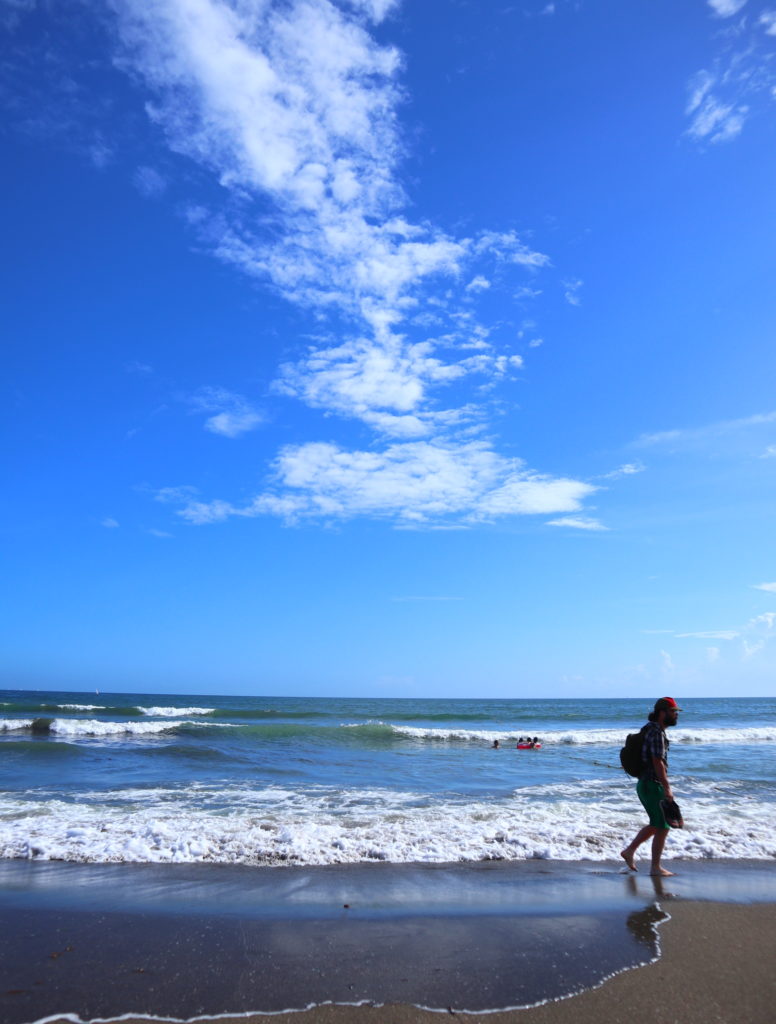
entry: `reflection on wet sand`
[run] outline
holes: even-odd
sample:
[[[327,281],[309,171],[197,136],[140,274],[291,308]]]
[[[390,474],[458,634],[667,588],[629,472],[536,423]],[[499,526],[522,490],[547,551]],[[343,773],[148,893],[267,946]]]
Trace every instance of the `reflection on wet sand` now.
[[[480,1011],[528,1005],[580,992],[625,969],[652,961],[657,953],[655,924],[666,915],[650,906],[627,915],[622,909],[594,914],[449,915],[364,919],[343,909],[340,919],[292,920],[36,910],[0,911],[0,990],[15,992],[3,1021],[16,1024],[57,1013],[76,1013],[84,1020],[130,1013],[185,1018],[208,1014],[280,1011],[324,1003],[405,1003],[440,1009]]]

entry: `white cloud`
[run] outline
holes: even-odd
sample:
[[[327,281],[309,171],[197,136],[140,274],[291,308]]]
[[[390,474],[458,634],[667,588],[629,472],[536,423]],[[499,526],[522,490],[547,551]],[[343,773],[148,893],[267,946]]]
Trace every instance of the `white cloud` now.
[[[753,627],[763,626],[769,630],[773,629],[776,618],[776,613],[772,612],[767,612],[759,615],[750,620],[749,625]]]
[[[669,652],[661,649],[660,653],[662,660],[662,665],[664,673],[669,673],[673,672],[675,668],[673,660]]]
[[[31,13],[37,6],[37,0],[3,0],[0,10],[0,25],[7,30],[11,31],[17,28],[21,20],[23,15]]]
[[[740,636],[740,632],[736,630],[712,630],[708,631],[703,631],[680,633],[675,634],[675,638],[690,638],[707,639],[730,640],[734,639]]]
[[[106,144],[100,138],[87,146],[87,153],[92,163],[97,170],[102,170],[108,166],[112,161],[114,157],[114,153],[111,147]]]
[[[189,398],[190,405],[197,411],[215,413],[205,420],[205,430],[225,437],[234,438],[255,429],[263,423],[266,417],[250,405],[244,397],[222,388],[207,387],[201,389]]]
[[[697,428],[675,429],[640,435],[633,444],[640,447],[663,446],[675,448],[683,448],[702,445],[713,439],[742,432],[765,425],[776,422],[776,411],[772,411],[731,420],[720,421]]]
[[[157,490],[154,495],[154,500],[167,504],[180,504],[193,502],[198,491],[196,487],[190,485],[174,486],[169,486]]]
[[[769,583],[764,583],[753,585],[754,588],[760,590],[770,593],[776,593],[776,582]]]
[[[149,375],[153,373],[153,369],[150,365],[137,361],[131,361],[124,364],[124,371],[128,373],[142,375]]]
[[[241,412],[221,412],[207,419],[205,423],[205,429],[213,433],[232,438],[239,436],[258,427],[263,421],[262,415],[256,412],[248,411]]]
[[[688,115],[694,112],[701,106],[714,84],[714,78],[707,71],[703,70],[695,75],[690,81],[689,86],[689,97],[686,106],[685,111]]]
[[[569,479],[548,477],[528,470],[519,459],[505,459],[482,442],[474,441],[453,445],[425,441],[394,444],[382,452],[345,450],[331,443],[317,442],[283,448],[275,464],[276,489],[257,496],[249,505],[240,508],[223,501],[205,503],[184,498],[179,514],[192,523],[214,522],[232,516],[276,515],[291,520],[306,518],[349,518],[359,515],[381,516],[400,524],[471,523],[493,520],[503,516],[574,512],[595,488],[589,484]]]
[[[118,528],[119,526],[118,521],[111,517],[106,517],[101,521],[101,525],[106,528]]]
[[[746,5],[747,0],[707,0],[707,2],[717,16],[724,18],[734,15]]]
[[[480,234],[474,244],[474,251],[478,253],[492,253],[501,261],[520,265],[535,270],[552,265],[549,256],[531,249],[514,231],[507,232],[485,231]]]
[[[398,6],[399,0],[347,0],[347,3],[354,9],[363,11],[373,22],[379,23],[392,11]]]
[[[428,224],[405,219],[406,198],[395,172],[404,147],[397,126],[402,55],[370,34],[368,21],[378,22],[394,8],[393,0],[290,0],[282,4],[234,0],[115,0],[124,50],[120,63],[152,91],[147,111],[172,148],[213,173],[232,200],[213,213],[192,204],[186,217],[220,259],[267,283],[288,301],[338,318],[336,340],[317,344],[282,365],[274,389],[326,413],[359,419],[388,441],[384,450],[350,452],[320,441],[283,449],[275,462],[276,485],[245,507],[188,497],[181,513],[193,522],[210,522],[236,515],[272,514],[288,518],[373,515],[404,522],[430,522],[449,517],[468,522],[511,514],[577,512],[592,485],[524,470],[519,460],[504,458],[460,432],[481,426],[488,410],[471,402],[440,410],[436,393],[474,377],[482,392],[519,371],[523,357],[495,347],[488,327],[476,323],[472,308],[496,284],[514,294],[520,278],[550,269],[552,260],[514,231],[482,231],[458,238]],[[258,426],[263,417],[244,398],[211,390],[196,396],[208,430],[232,438]],[[432,310],[449,330],[428,338],[421,316]],[[565,281],[566,300],[576,305],[581,280]],[[604,529],[581,517],[578,529]],[[477,350],[463,359],[452,351]]]
[[[745,122],[762,114],[762,98],[771,99],[776,85],[776,69],[773,62],[773,52],[769,37],[776,35],[776,11],[766,10],[757,18],[742,17],[726,29],[715,33],[716,51],[708,67],[697,72],[689,81],[686,113],[690,119],[686,134],[697,142],[717,144],[731,141],[740,134]],[[716,18],[728,19],[744,9],[746,0],[707,0]]]
[[[697,87],[691,86],[693,93],[688,109],[694,113],[687,133],[695,139],[716,143],[731,141],[740,133],[749,110],[745,104],[725,103],[710,94],[704,95],[702,99],[698,98]]]
[[[776,612],[766,612],[749,620],[745,628],[746,632],[742,644],[743,659],[749,659],[757,654],[773,639],[776,616]]]
[[[743,625],[736,629],[724,630],[714,630],[678,633],[674,634],[676,638],[703,639],[711,639],[729,641],[737,639],[741,641],[740,649],[743,660],[748,660],[760,652],[774,638],[774,627],[776,623],[776,612],[765,612],[750,619]],[[707,648],[708,651],[718,650],[715,648]],[[772,592],[766,583],[767,592]]]
[[[760,458],[771,458],[776,457],[776,445],[768,445],[765,450],[760,456]]]
[[[544,338],[536,338],[529,341],[529,348],[536,348],[541,346],[544,342]]]
[[[140,193],[148,198],[157,198],[165,193],[167,186],[167,180],[157,171],[153,167],[141,166],[136,171],[133,177],[133,182]]]
[[[166,531],[155,528],[150,528],[146,530],[148,534],[159,539],[170,539],[174,535]]]
[[[451,410],[423,410],[431,387],[453,383],[473,373],[490,378],[499,378],[522,367],[523,359],[518,355],[498,355],[486,352],[453,362],[446,362],[434,355],[435,347],[431,342],[407,344],[398,338],[388,338],[382,346],[363,336],[332,347],[311,348],[307,357],[281,367],[275,391],[300,398],[310,406],[336,411],[365,421],[380,433],[401,437],[428,435],[452,419],[457,422],[461,419]],[[481,340],[461,347],[488,347]]]
[[[720,649],[717,647],[706,647],[707,656],[707,660],[709,663],[713,663],[719,660],[720,656]]]
[[[549,521],[547,525],[566,527],[590,531],[604,531],[610,529],[594,518],[579,516],[567,516],[561,518]]]
[[[583,284],[582,280],[577,279],[575,280],[565,281],[564,286],[565,290],[564,295],[566,302],[574,306],[579,306],[581,303],[581,299],[579,295],[579,291]]]
[[[466,292],[478,291],[482,291],[490,289],[491,283],[488,279],[481,275],[476,275],[469,283],[466,287]]]
[[[600,479],[617,479],[625,476],[634,475],[643,472],[646,467],[640,463],[626,463],[614,470],[600,476]]]
[[[393,173],[400,150],[395,115],[401,58],[394,49],[377,44],[362,24],[326,0],[297,0],[286,5],[230,4],[216,0],[168,0],[152,5],[136,0],[117,0],[126,50],[125,63],[140,71],[158,96],[148,109],[175,149],[218,173],[221,183],[243,197],[267,195],[275,201],[274,230],[258,232],[244,216],[212,218],[200,210],[196,219],[220,258],[270,282],[287,298],[304,305],[341,310],[370,329],[360,343],[361,355],[336,368],[326,359],[321,383],[308,382],[293,389],[298,397],[345,415],[361,415],[373,405],[375,366],[401,367],[401,388],[427,394],[429,361],[416,362],[417,344],[394,331],[418,302],[418,294],[432,278],[447,277],[458,287],[464,268],[486,258],[534,271],[551,265],[548,256],[533,249],[514,232],[485,231],[472,238],[454,239],[429,225],[410,223],[398,213],[405,199]],[[429,343],[425,353],[434,361],[431,382],[442,383],[459,375],[460,367],[445,369]],[[376,0],[354,6],[379,21],[394,5]],[[490,287],[490,279],[477,272],[462,291],[472,296]],[[304,359],[297,372],[304,377],[317,369]],[[353,402],[343,391],[357,392]],[[423,371],[413,380],[415,366]]]

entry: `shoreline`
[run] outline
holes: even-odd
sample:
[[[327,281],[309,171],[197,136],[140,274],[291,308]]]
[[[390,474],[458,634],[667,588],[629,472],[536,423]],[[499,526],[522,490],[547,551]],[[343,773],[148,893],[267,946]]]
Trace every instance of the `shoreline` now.
[[[776,987],[768,951],[776,941],[776,907],[770,904],[744,906],[689,902],[672,906],[670,918],[659,925],[660,957],[645,965],[624,970],[581,992],[529,1007],[471,1013],[451,1007],[432,1010],[395,1002],[373,1005],[364,1003],[347,1005],[327,1003],[297,1011],[185,1016],[121,1015],[99,1018],[68,1013],[56,1013],[26,1020],[30,1024],[120,1020],[128,1024],[139,1024],[143,1021],[217,1021],[221,1024],[267,1024],[268,1019],[287,1024],[438,1024],[441,1013],[475,1024],[628,1024],[642,1017],[647,1005],[650,1020],[657,1024],[706,1024],[710,1021],[755,1024],[770,1024]]]
[[[621,866],[591,862],[482,863],[473,865],[350,865],[337,869],[238,869],[214,865],[87,865],[9,861],[0,863],[0,987],[5,1005],[4,1024],[23,1024],[75,1014],[80,1020],[177,1019],[261,1020],[287,1012],[292,1021],[329,1022],[438,1020],[439,1011],[491,1021],[560,1021],[566,1005],[636,984],[617,980],[657,969],[674,970],[659,953],[664,936],[680,935],[679,946],[696,948],[693,973],[712,962],[722,934],[740,946],[739,967],[759,991],[773,991],[766,949],[776,947],[776,864],[765,862],[673,862],[683,873],[666,880],[622,872]]]

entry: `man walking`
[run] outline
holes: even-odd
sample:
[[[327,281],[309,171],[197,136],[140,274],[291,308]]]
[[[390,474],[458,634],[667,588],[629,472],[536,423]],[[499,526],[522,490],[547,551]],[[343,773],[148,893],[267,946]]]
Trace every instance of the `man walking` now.
[[[670,876],[674,873],[662,867],[660,862],[669,828],[660,801],[674,799],[667,773],[667,758],[669,743],[665,730],[670,727],[676,725],[680,709],[672,697],[663,697],[656,701],[643,735],[642,756],[643,768],[637,784],[637,793],[649,817],[649,823],[640,830],[628,847],[621,851],[621,855],[630,870],[637,871],[634,856],[640,845],[652,837],[651,864],[651,875]]]

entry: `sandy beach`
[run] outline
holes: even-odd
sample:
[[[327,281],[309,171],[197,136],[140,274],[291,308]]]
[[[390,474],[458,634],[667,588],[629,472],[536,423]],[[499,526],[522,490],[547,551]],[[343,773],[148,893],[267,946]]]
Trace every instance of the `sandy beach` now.
[[[440,1012],[496,1022],[632,1021],[649,1004],[650,1021],[769,1022],[776,992],[772,966],[776,943],[776,873],[771,863],[682,864],[683,873],[663,884],[594,864],[403,866],[375,865],[352,869],[249,871],[4,862],[0,867],[0,985],[3,1024],[27,1024],[42,1020],[176,1019],[266,1020],[268,1015],[312,1023],[438,1021]]]

